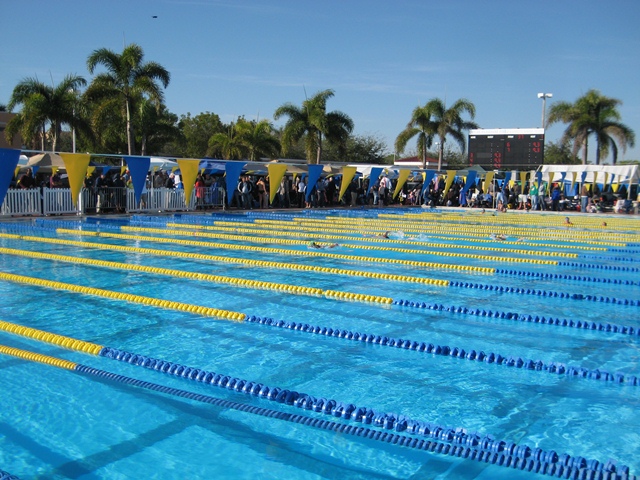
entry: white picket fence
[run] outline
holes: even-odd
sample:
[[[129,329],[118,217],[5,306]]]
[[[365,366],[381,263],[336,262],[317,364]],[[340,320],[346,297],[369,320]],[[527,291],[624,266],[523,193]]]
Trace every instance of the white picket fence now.
[[[82,188],[76,207],[73,204],[71,190],[67,188],[44,188],[40,189],[9,189],[0,208],[0,216],[31,216],[73,214],[77,215],[102,213],[163,212],[192,211],[199,209],[212,208],[225,208],[225,191],[221,188],[207,188],[202,191],[203,195],[198,198],[194,189],[188,203],[185,200],[185,193],[184,189],[152,188],[142,194],[140,203],[136,205],[135,196],[133,189],[114,188],[94,189]]]

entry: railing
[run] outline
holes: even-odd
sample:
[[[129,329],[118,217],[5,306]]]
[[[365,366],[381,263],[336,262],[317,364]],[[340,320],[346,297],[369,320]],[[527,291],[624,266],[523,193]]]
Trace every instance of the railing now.
[[[184,189],[151,188],[141,195],[141,200],[137,205],[133,189],[127,188],[83,188],[80,193],[77,207],[73,205],[71,190],[67,188],[50,188],[44,187],[40,189],[9,189],[0,208],[0,216],[36,216],[45,215],[123,213],[136,212],[168,212],[202,210],[216,208],[224,208],[226,198],[224,189],[217,187],[201,188],[196,192],[194,188],[188,203],[185,200],[185,193]]]

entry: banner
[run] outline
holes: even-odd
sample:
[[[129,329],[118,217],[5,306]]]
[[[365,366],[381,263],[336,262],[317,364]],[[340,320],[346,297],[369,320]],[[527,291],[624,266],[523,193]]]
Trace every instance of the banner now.
[[[577,176],[577,172],[572,172],[572,179],[570,189],[570,191],[573,191]]]
[[[84,180],[90,160],[90,154],[68,153],[61,153],[60,155],[64,162],[67,171],[73,204],[76,208],[79,195],[84,183]]]
[[[489,193],[491,190],[490,186],[491,187],[492,185],[495,172],[491,171],[486,173],[483,191],[485,192],[483,193]]]
[[[14,176],[14,171],[19,169],[18,164],[20,156],[20,150],[12,149],[0,148],[0,206],[3,203],[8,189]]]
[[[307,202],[309,202],[312,191],[314,188],[323,171],[324,165],[318,164],[309,165],[308,170],[309,175],[308,179],[307,186],[305,193],[305,198]]]
[[[447,193],[453,182],[457,172],[456,170],[447,170],[447,176],[444,190],[443,195],[443,197],[446,197]]]
[[[527,182],[527,178],[528,172],[526,171],[522,171],[524,172],[520,172],[521,189],[521,193],[524,193],[526,184]]]
[[[200,160],[196,159],[178,159],[177,161],[180,168],[182,184],[185,194],[185,203],[188,207],[197,177],[198,176]]]
[[[340,190],[339,195],[338,202],[340,202],[349,185],[354,177],[356,173],[356,167],[343,166],[342,169],[342,178]],[[349,203],[352,199],[348,199]]]
[[[268,164],[269,180],[269,185],[270,189],[269,196],[269,203],[272,203],[278,190],[280,186],[281,181],[285,174],[287,170],[287,164]]]
[[[150,166],[150,157],[133,157],[125,156],[124,159],[129,170],[134,191],[136,206],[139,206],[141,201],[141,196],[144,189],[147,176]]]
[[[596,171],[594,171],[593,174],[592,192],[592,193],[596,191],[595,190],[597,185],[597,180],[598,172]]]
[[[462,191],[462,192],[466,194],[466,193],[471,186],[475,184],[477,173],[476,171],[472,170],[470,170]]]
[[[368,198],[370,191],[373,186],[378,180],[384,168],[380,167],[372,167],[370,172],[369,183],[365,198]]]
[[[427,171],[423,173],[423,179],[424,179],[422,188],[421,193],[421,197],[424,198],[424,193],[431,183],[435,175],[435,170],[427,170]]]
[[[398,177],[396,187],[394,191],[393,198],[395,199],[398,194],[401,190],[403,186],[406,182],[411,172],[410,170],[406,169],[400,169],[398,173]]]
[[[234,162],[230,161],[225,164],[226,179],[227,201],[228,205],[230,205],[233,199],[241,172],[246,164],[242,162]]]

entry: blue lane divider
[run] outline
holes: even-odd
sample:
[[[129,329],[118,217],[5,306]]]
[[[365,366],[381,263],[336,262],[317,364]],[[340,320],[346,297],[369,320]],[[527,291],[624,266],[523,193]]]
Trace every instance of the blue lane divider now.
[[[594,295],[588,295],[540,290],[528,288],[512,287],[497,285],[478,284],[469,282],[455,281],[450,281],[449,286],[454,287],[478,289],[491,291],[495,291],[503,293],[511,293],[549,297],[563,298],[575,300],[600,301],[598,302],[612,303],[621,305],[640,306],[640,300],[619,299],[612,297],[606,297]]]
[[[18,480],[20,479],[16,476],[12,475],[9,473],[2,470],[0,470],[0,480]]]
[[[573,268],[590,269],[612,270],[617,271],[636,272],[640,272],[640,268],[634,267],[628,267],[607,265],[603,265],[587,264],[570,262],[562,261],[558,261],[557,266],[564,266]]]
[[[568,274],[560,274],[529,271],[510,270],[501,268],[496,268],[495,273],[497,274],[532,277],[535,278],[569,280],[585,282],[604,283],[608,283],[622,285],[640,285],[640,282],[636,282],[632,280],[625,280],[588,276],[580,276]]]
[[[536,323],[603,332],[640,336],[640,329],[632,326],[628,326],[605,323],[598,323],[591,321],[576,321],[542,316],[525,314],[519,314],[516,312],[505,312],[454,306],[447,307],[441,304],[428,304],[424,302],[417,302],[406,300],[393,300],[393,304],[415,308],[424,308],[437,311],[445,311],[453,313],[460,313],[482,317],[490,317],[525,322]]]
[[[583,367],[567,366],[561,363],[546,363],[542,361],[510,356],[508,357],[492,352],[479,351],[452,346],[392,338],[385,336],[355,332],[344,329],[334,329],[306,324],[253,316],[247,316],[246,322],[276,327],[349,340],[375,344],[382,346],[401,348],[415,351],[467,360],[554,374],[572,376],[588,379],[613,382],[633,386],[640,386],[640,378],[618,372],[614,374],[598,369],[591,370]]]
[[[602,462],[544,450],[495,439],[492,435],[469,434],[466,429],[441,426],[392,413],[384,413],[368,408],[324,398],[317,398],[306,394],[236,378],[225,375],[139,355],[105,346],[98,355],[157,371],[268,400],[388,430],[433,438],[434,443],[410,437],[355,427],[302,416],[303,421],[290,420],[301,416],[246,405],[137,380],[81,365],[76,366],[77,371],[161,392],[238,410],[247,411],[311,426],[336,424],[335,431],[359,432],[370,430],[366,435],[356,435],[396,444],[407,445],[437,453],[451,454],[502,466],[532,470],[551,475],[570,473],[576,475],[582,470],[609,475],[620,472],[620,480],[628,475],[629,466],[618,466],[612,461]]]
[[[588,260],[599,260],[610,261],[621,262],[636,263],[640,262],[640,259],[631,258],[627,256],[623,257],[610,257],[598,255],[588,254],[579,254],[577,258]]]

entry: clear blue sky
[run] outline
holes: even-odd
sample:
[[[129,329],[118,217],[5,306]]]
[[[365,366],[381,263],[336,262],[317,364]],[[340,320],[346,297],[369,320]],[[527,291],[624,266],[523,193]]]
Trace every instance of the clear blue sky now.
[[[0,56],[0,103],[7,103],[14,86],[23,78],[36,76],[42,81],[58,83],[66,74],[74,73],[91,78],[86,69],[86,59],[94,49],[107,48],[120,53],[124,42],[142,45],[146,59],[162,63],[173,75],[165,96],[168,109],[177,114],[215,112],[227,123],[242,114],[247,118],[271,118],[276,108],[286,102],[300,105],[306,96],[325,89],[336,90],[327,110],[341,110],[355,121],[355,133],[378,135],[385,139],[391,152],[395,137],[405,127],[414,108],[436,96],[452,102],[465,96],[477,106],[476,122],[483,128],[529,128],[541,126],[542,101],[537,98],[537,92],[553,93],[552,101],[574,101],[592,87],[609,96],[622,100],[621,120],[636,132],[640,144],[640,0],[556,0],[552,1],[502,0],[322,0],[107,0],[0,0],[3,22]],[[564,128],[558,124],[547,131],[547,141],[559,139]],[[640,159],[640,145],[621,154],[619,159]],[[416,150],[414,141],[407,148]]]

